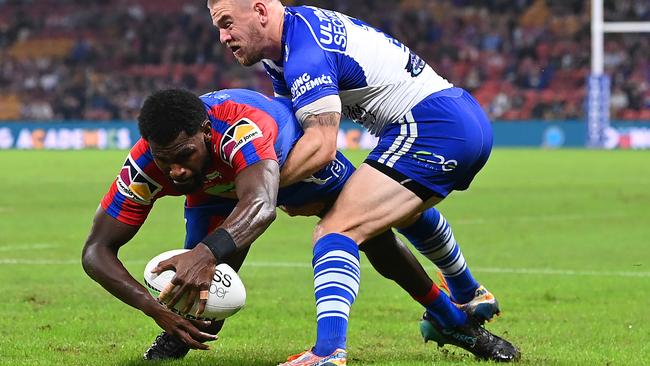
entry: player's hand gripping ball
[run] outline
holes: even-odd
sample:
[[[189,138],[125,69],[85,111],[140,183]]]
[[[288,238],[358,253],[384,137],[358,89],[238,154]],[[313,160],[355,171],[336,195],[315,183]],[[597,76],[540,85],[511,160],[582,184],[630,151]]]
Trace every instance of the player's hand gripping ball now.
[[[234,314],[244,307],[246,299],[246,293],[244,285],[236,272],[228,264],[222,263],[216,266],[214,275],[209,289],[209,293],[204,313],[198,318],[204,320],[219,320],[224,319]],[[173,270],[168,270],[156,275],[151,272],[160,262],[187,251],[186,249],[179,249],[165,252],[158,255],[149,261],[145,267],[144,276],[145,285],[153,297],[158,298],[163,289],[168,285],[175,274]],[[196,301],[188,314],[182,314],[179,310],[180,305],[184,303],[185,295],[174,307],[173,311],[190,319],[197,319],[191,314],[196,314],[198,306],[198,301]]]

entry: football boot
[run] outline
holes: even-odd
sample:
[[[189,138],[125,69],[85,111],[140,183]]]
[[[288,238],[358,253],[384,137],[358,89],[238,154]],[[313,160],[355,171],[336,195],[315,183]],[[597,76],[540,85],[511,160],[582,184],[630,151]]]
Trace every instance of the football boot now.
[[[491,333],[478,322],[473,319],[468,317],[466,324],[459,326],[448,328],[443,328],[435,319],[425,312],[420,323],[420,330],[425,342],[432,341],[436,342],[439,347],[449,344],[457,346],[470,352],[480,359],[501,362],[511,362],[520,359],[520,351],[511,343]]]

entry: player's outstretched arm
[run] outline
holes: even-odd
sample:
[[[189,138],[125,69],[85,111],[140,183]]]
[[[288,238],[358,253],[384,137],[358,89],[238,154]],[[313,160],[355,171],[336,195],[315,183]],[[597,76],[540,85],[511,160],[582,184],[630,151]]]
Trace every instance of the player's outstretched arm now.
[[[229,256],[243,248],[247,247],[264,232],[276,217],[276,207],[279,179],[279,166],[277,161],[268,159],[260,161],[244,168],[235,178],[235,183],[238,202],[234,209],[221,226],[207,236],[192,250],[161,262],[153,272],[158,272],[175,267],[176,273],[170,284],[174,286],[164,290],[160,297],[169,307],[174,306],[187,292],[189,300],[199,298],[198,316],[203,313],[207,299],[199,297],[200,292],[208,289],[214,273],[215,265],[225,261]]]
[[[117,256],[119,248],[128,242],[137,232],[140,227],[123,224],[109,215],[100,207],[96,213],[91,231],[83,249],[82,260],[83,267],[87,274],[113,295],[125,303],[140,310],[155,320],[157,324],[170,333],[176,335],[191,347],[198,349],[208,349],[209,347],[201,342],[215,340],[214,336],[199,331],[192,323],[168,310],[157,302],[140,283],[133,278],[119,260]]]
[[[329,163],[336,158],[337,140],[341,115],[336,112],[327,112],[316,115],[310,115],[306,117],[302,123],[304,134],[298,141],[288,156],[282,168],[280,178],[280,186],[284,187],[295,183],[305,179],[326,166]]]

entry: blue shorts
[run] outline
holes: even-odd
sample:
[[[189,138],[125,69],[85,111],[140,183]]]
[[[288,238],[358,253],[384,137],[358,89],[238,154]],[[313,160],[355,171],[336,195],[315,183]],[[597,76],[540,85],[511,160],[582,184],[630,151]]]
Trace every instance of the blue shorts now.
[[[381,133],[378,145],[370,154],[365,162],[397,181],[415,193],[425,201],[434,196],[445,198],[452,190],[465,190],[488,160],[491,151],[493,139],[491,126],[488,117],[474,98],[462,88],[450,88],[431,95],[418,104],[403,118],[398,122],[387,125]]]
[[[334,200],[342,190],[343,186],[355,169],[352,163],[341,153],[337,151],[337,158],[324,168],[314,174],[311,178],[280,189],[278,195],[277,204],[287,206],[300,206],[320,201]],[[237,204],[237,200],[215,196],[212,200],[204,205],[193,207],[185,207],[185,218],[186,228],[185,249],[192,249],[209,233],[221,225]]]

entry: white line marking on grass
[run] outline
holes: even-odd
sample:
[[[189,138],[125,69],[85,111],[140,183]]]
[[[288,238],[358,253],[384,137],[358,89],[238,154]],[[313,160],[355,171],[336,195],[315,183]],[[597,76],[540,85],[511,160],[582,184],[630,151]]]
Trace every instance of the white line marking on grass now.
[[[59,245],[47,243],[36,243],[38,244],[24,245],[16,244],[12,244],[5,246],[0,246],[0,252],[3,251],[17,251],[26,250],[39,249],[43,249],[56,248],[61,246]]]
[[[516,217],[495,217],[487,219],[483,218],[475,219],[460,219],[452,222],[449,224],[469,225],[495,223],[504,223],[513,222],[517,223],[524,222],[538,222],[561,221],[583,220],[588,219],[605,219],[625,217],[629,216],[629,214],[623,213],[603,213],[601,214],[569,214],[547,215],[522,216]]]
[[[625,277],[639,277],[643,278],[650,277],[650,272],[614,271],[574,270],[543,268],[494,268],[490,267],[482,268],[472,268],[473,272],[513,274],[538,275],[578,276],[602,276]],[[81,259],[75,260],[38,260],[22,259],[0,258],[0,265],[81,265]],[[275,262],[251,261],[245,263],[244,266],[256,268],[298,268],[311,269],[311,264],[307,263],[293,262]],[[140,260],[131,260],[122,262],[131,265],[142,264],[146,264],[148,261]],[[365,269],[371,269],[371,265],[362,265],[361,267]]]
[[[615,271],[568,270],[544,268],[535,268],[537,269],[529,268],[472,268],[472,272],[495,273],[518,274],[545,275],[576,276],[603,276],[626,277],[650,277],[650,272]]]

